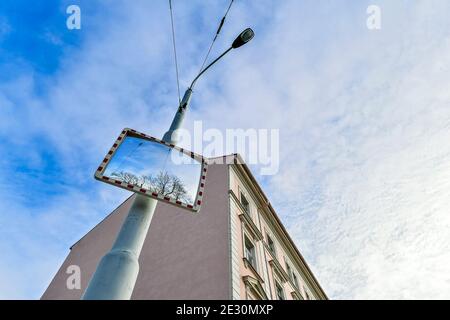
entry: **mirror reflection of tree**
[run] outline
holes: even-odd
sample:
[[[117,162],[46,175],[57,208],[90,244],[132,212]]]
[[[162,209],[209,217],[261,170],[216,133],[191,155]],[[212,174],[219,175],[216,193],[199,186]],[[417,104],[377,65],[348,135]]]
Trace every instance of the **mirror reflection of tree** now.
[[[121,171],[119,172],[114,172],[110,175],[128,184],[131,184],[163,195],[171,198],[177,201],[192,203],[192,200],[188,193],[184,184],[178,176],[172,175],[165,171],[161,171],[154,177],[150,175],[148,176],[144,175],[138,176],[128,172]]]

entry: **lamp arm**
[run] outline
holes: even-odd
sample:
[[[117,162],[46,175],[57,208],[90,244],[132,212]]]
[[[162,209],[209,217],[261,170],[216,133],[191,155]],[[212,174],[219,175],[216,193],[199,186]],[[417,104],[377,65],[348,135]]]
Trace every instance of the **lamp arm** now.
[[[200,77],[203,73],[204,73],[214,64],[230,51],[234,48],[232,47],[231,47],[228,49],[213,61],[198,74],[194,79],[191,84],[189,88],[190,89],[192,90],[196,82]]]

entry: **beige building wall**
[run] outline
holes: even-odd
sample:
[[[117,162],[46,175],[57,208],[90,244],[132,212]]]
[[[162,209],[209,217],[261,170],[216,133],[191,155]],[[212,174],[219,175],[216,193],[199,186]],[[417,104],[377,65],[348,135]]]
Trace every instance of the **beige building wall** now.
[[[327,299],[326,295],[315,278],[301,255],[279,220],[269,203],[246,166],[234,164],[230,166],[230,188],[229,195],[232,233],[231,242],[232,252],[231,256],[232,262],[232,285],[233,299],[278,299],[277,286],[281,287],[282,297],[287,300],[300,300]],[[253,245],[255,254],[254,263],[250,263],[246,256],[245,244],[247,240]],[[269,237],[272,243],[273,253],[269,245]]]

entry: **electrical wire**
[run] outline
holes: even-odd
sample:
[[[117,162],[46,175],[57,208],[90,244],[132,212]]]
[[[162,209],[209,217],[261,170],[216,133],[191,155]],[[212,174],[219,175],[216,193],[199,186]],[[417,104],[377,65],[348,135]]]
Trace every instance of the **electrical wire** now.
[[[178,63],[176,46],[175,33],[174,23],[173,14],[172,2],[173,1],[169,0],[169,5],[171,21],[172,35],[172,39],[174,54],[175,65],[176,75],[177,84],[178,96],[178,102],[180,105],[181,101],[180,87],[179,80],[179,76]]]
[[[227,9],[225,14],[221,20],[219,26],[217,30],[214,38],[205,57],[203,62],[200,68],[199,73],[202,71],[205,65],[213,47],[215,42],[217,39],[224,24],[226,18],[229,12],[234,1],[235,0],[231,0],[231,1]]]

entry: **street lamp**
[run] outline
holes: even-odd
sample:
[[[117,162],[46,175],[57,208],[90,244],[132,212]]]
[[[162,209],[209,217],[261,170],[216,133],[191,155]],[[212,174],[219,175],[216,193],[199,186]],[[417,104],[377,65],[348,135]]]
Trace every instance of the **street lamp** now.
[[[142,195],[136,194],[131,207],[126,218],[110,251],[102,257],[82,297],[85,300],[126,300],[130,299],[136,282],[139,270],[139,266],[138,259],[142,248],[157,204],[157,200]],[[195,77],[190,86],[186,91],[168,131],[164,134],[163,141],[175,145],[177,141],[176,130],[180,128],[183,121],[186,110],[189,105],[193,88],[196,82],[200,77],[204,73],[213,65],[230,51],[240,47],[248,42],[254,37],[254,33],[251,28],[247,28],[236,38],[229,49],[228,49],[206,67]]]
[[[252,29],[248,28],[241,32],[241,33],[233,42],[230,48],[229,48],[200,72],[194,79],[191,84],[190,89],[192,90],[196,82],[200,76],[204,73],[213,65],[230,51],[233,49],[239,48],[248,42],[254,37],[254,33]]]
[[[181,127],[181,125],[184,119],[184,115],[187,108],[189,106],[193,89],[198,79],[213,65],[233,49],[237,49],[250,41],[254,36],[254,32],[251,28],[247,28],[239,34],[230,47],[203,69],[199,73],[194,79],[191,84],[189,88],[185,91],[184,95],[177,112],[168,131],[164,134],[163,139],[165,141],[176,141],[178,137],[176,135],[176,130]]]

